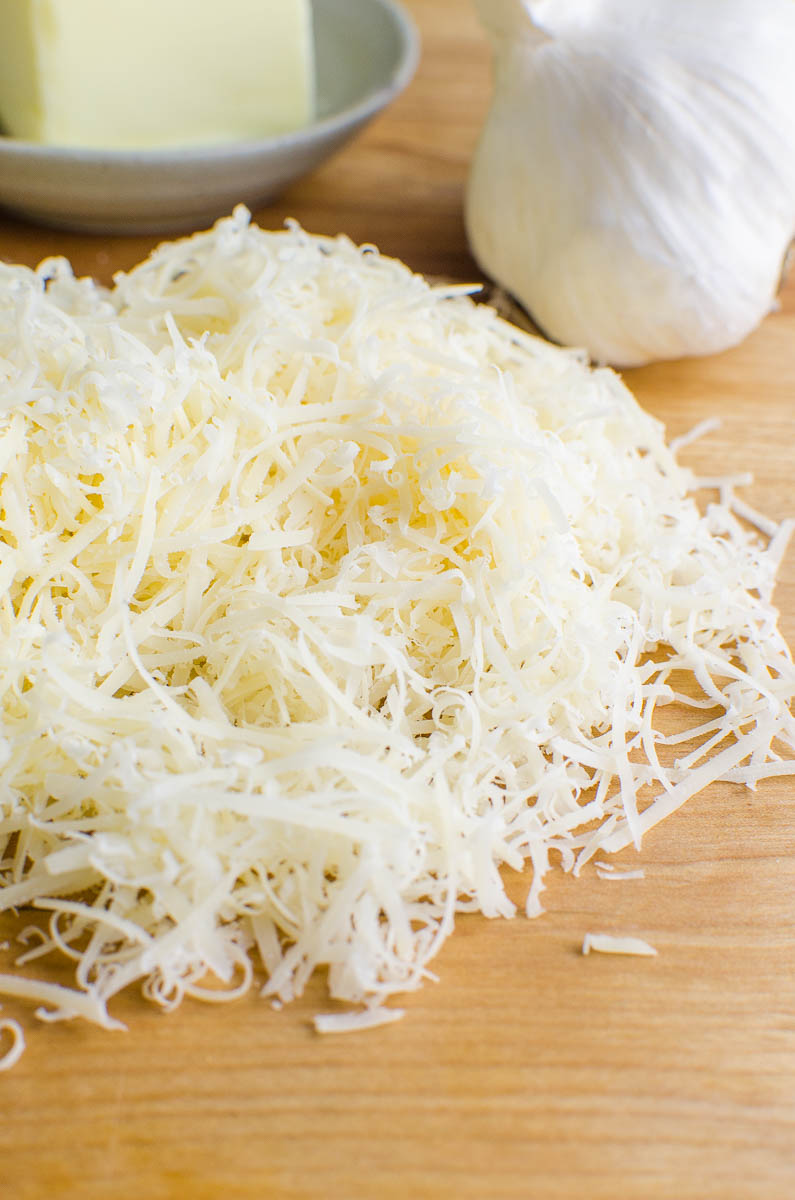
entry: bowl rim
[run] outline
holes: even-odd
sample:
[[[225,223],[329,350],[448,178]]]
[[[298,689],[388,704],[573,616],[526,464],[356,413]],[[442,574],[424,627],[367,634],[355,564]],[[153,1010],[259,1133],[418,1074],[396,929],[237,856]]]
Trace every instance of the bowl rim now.
[[[371,118],[408,86],[417,70],[421,51],[420,35],[414,20],[399,0],[368,0],[372,4],[380,7],[392,18],[400,40],[400,51],[396,65],[389,77],[357,102],[294,130],[261,138],[235,141],[141,148],[87,147],[49,144],[14,138],[0,133],[0,157],[40,158],[77,164],[130,166],[167,164],[184,165],[211,160],[245,159],[250,157],[313,144],[316,140],[329,138]]]

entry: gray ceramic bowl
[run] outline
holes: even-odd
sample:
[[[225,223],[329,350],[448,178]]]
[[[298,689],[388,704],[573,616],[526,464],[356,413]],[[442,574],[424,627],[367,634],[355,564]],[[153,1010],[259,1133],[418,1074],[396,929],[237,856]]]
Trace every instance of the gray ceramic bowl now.
[[[145,151],[111,151],[44,146],[0,136],[0,206],[40,223],[79,231],[119,233],[177,232],[205,225],[241,201],[254,208],[273,199],[290,183],[313,169],[345,143],[407,86],[415,71],[419,55],[419,39],[412,22],[396,0],[313,0],[316,53],[317,118],[311,125],[295,132],[254,142]]]

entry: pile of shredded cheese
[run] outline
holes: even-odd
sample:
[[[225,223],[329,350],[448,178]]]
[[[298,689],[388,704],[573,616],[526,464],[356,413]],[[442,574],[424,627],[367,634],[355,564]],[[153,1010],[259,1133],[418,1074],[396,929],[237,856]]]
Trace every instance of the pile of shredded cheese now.
[[[59,952],[75,960],[73,988],[11,972],[0,977],[0,992],[34,1000],[46,1021],[81,1016],[113,1028],[108,1001],[133,982],[166,1009],[190,995],[218,1001],[242,994],[261,968],[265,993],[277,1006],[297,996],[317,967],[327,965],[330,994],[363,1010],[319,1019],[322,1030],[392,1019],[387,997],[419,986],[460,910],[512,916],[499,868],[530,866],[526,912],[534,915],[553,851],[567,870],[629,844],[715,778],[748,783],[792,770],[794,670],[770,600],[788,526],[749,534],[729,490],[702,515],[658,423],[643,412],[616,376],[516,329],[454,287],[434,286],[371,249],[290,229],[264,233],[240,209],[209,232],[161,248],[107,291],[51,259],[37,270],[0,266],[0,908],[34,907],[48,917],[17,963]],[[654,709],[677,699],[689,707],[688,727],[662,735]]]

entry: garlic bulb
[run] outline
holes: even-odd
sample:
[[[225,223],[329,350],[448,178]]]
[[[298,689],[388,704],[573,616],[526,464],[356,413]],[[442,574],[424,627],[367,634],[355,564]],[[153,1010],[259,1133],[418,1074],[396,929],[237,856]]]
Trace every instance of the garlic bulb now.
[[[482,269],[521,302],[549,337],[585,348],[594,359],[625,367],[659,359],[717,352],[742,340],[773,306],[787,248],[795,232],[795,0],[475,0],[495,46],[495,93],[466,185],[466,219],[471,248]]]

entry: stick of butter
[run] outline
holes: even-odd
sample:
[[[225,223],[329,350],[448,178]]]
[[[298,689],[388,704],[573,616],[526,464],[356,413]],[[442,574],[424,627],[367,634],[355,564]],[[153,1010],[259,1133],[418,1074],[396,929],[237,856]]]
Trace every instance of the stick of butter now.
[[[301,127],[311,119],[314,102],[314,65],[310,0],[0,0],[0,122],[10,136],[49,144],[126,148],[197,144],[252,139]]]

